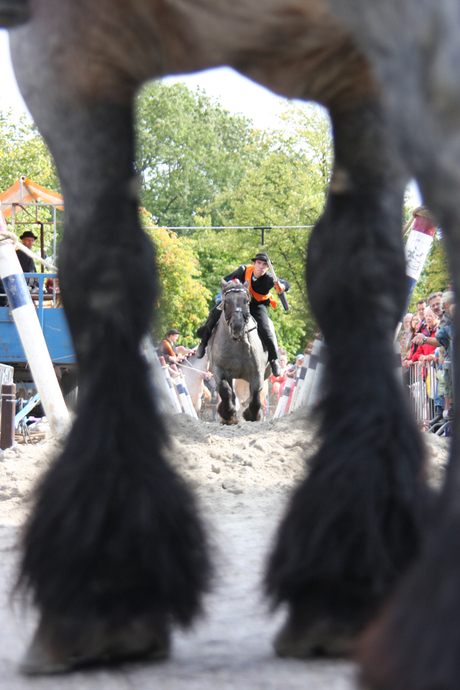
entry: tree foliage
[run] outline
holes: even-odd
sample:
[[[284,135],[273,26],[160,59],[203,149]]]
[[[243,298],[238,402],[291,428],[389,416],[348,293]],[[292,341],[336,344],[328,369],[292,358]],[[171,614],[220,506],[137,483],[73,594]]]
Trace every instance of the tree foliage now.
[[[183,83],[170,86],[157,82],[145,88],[137,101],[137,166],[142,182],[141,200],[147,210],[141,212],[141,221],[155,245],[161,291],[155,337],[160,338],[169,327],[177,327],[183,335],[181,342],[190,346],[196,343],[195,330],[204,320],[220,288],[220,279],[240,265],[249,263],[258,250],[268,251],[279,276],[292,284],[288,296],[291,311],[286,315],[280,306],[270,312],[281,344],[293,358],[312,337],[317,327],[308,303],[305,269],[307,245],[311,230],[324,208],[333,160],[330,122],[320,108],[289,106],[281,116],[279,128],[259,133],[245,117],[232,115],[202,92],[191,92]],[[0,191],[4,191],[23,174],[46,187],[59,191],[59,181],[50,155],[36,128],[25,119],[15,120],[10,113],[0,113]],[[450,282],[445,254],[437,235],[412,301],[446,286]],[[175,233],[163,226],[200,226],[195,232]],[[406,195],[404,213],[405,222],[410,215],[411,202]],[[214,225],[224,226],[218,230],[210,229]],[[50,233],[47,229],[47,242],[50,247]]]
[[[54,191],[60,191],[59,179],[53,160],[45,143],[35,126],[24,115],[18,119],[10,112],[0,112],[0,192],[4,192],[23,175],[42,186]],[[52,211],[46,207],[40,207],[38,211],[38,220],[44,222],[45,255],[51,256],[53,247],[53,227],[47,223],[52,221]],[[35,212],[26,208],[17,212],[17,219],[22,222],[35,219]],[[37,234],[38,225],[18,225],[16,230],[19,235],[25,229],[30,229]],[[58,225],[58,242],[60,238],[62,226]],[[58,211],[58,219],[62,221],[62,214]]]
[[[415,311],[417,301],[424,298],[426,299],[431,293],[445,290],[451,281],[447,255],[441,233],[438,231],[435,236],[421,275],[415,287],[409,306],[409,310]]]
[[[218,291],[221,277],[243,263],[250,263],[252,255],[261,249],[268,251],[278,275],[290,282],[291,288],[288,297],[290,311],[287,315],[280,307],[270,313],[275,325],[279,341],[291,357],[303,350],[307,342],[312,338],[317,326],[310,310],[306,288],[305,269],[307,245],[311,229],[323,210],[332,163],[332,152],[330,126],[327,117],[315,108],[307,110],[292,107],[283,114],[283,129],[265,133],[261,158],[247,169],[238,187],[226,189],[213,201],[228,226],[250,226],[239,230],[224,230],[217,232],[204,229],[195,232],[194,240],[202,271],[203,281],[212,293]],[[262,248],[260,226],[269,228],[264,233],[265,244]],[[302,226],[279,229],[271,226],[297,226]]]
[[[198,261],[194,251],[192,242],[189,238],[181,237],[169,230],[152,225],[152,220],[147,212],[141,211],[141,220],[147,233],[152,240],[155,248],[160,295],[156,308],[156,317],[153,336],[156,340],[160,340],[171,327],[181,330],[181,345],[193,347],[197,342],[195,332],[200,323],[205,320],[208,310],[209,292],[199,281]]]
[[[137,116],[137,168],[142,180],[141,203],[152,215],[158,225],[171,226],[193,226],[205,207],[210,207],[217,195],[225,189],[238,186],[249,163],[260,156],[261,140],[250,121],[243,117],[232,115],[200,91],[192,92],[183,84],[165,85],[158,81],[147,86],[138,97],[136,112]],[[213,226],[222,223],[217,208],[212,206],[211,217]]]
[[[9,187],[23,175],[43,186],[56,191],[59,191],[59,181],[53,161],[44,141],[38,132],[34,124],[30,123],[25,115],[16,120],[11,111],[5,112],[0,111],[0,181],[1,191],[5,191]]]

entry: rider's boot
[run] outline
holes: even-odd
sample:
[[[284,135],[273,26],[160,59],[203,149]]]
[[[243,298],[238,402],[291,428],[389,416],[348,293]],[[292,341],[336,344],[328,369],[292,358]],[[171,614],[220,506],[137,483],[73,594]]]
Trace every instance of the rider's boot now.
[[[213,307],[210,312],[204,325],[201,326],[197,329],[196,334],[201,340],[195,353],[198,359],[201,359],[205,353],[207,344],[214,328],[218,322],[222,311],[218,307]]]
[[[278,359],[272,359],[270,363],[273,376],[277,376],[277,377],[281,375],[281,367]]]
[[[267,348],[269,360],[273,376],[277,376],[277,377],[281,375],[281,367],[278,358],[278,346],[275,334],[271,334],[265,339],[265,344]]]

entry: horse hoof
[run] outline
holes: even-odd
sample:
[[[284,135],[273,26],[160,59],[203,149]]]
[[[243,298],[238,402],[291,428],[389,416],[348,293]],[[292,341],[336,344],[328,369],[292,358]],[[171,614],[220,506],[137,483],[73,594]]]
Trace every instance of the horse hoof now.
[[[274,640],[274,648],[278,656],[283,657],[305,658],[326,657],[348,657],[352,653],[354,640],[357,632],[354,626],[329,618],[319,619],[309,622],[304,626],[294,625],[291,616]]]
[[[232,417],[227,419],[221,418],[220,419],[220,423],[223,425],[234,425],[238,424],[238,420],[236,417]]]
[[[86,629],[78,632],[70,629],[66,623],[53,625],[41,622],[30,646],[20,665],[20,670],[23,674],[30,675],[58,674],[68,672],[80,667],[118,664],[123,662],[137,660],[161,660],[169,657],[170,645],[170,634],[165,625],[155,625],[145,619],[138,619],[119,629],[109,630],[107,625],[101,622],[91,625]]]
[[[246,422],[247,421],[254,422],[258,422],[263,420],[263,414],[262,410],[258,410],[258,411],[255,415],[253,411],[251,411],[249,407],[243,411],[242,415]]]

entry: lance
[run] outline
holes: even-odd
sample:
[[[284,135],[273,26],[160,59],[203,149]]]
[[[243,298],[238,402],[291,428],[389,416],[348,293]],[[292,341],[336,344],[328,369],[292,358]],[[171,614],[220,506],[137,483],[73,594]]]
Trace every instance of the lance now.
[[[278,296],[285,312],[289,311],[289,307],[285,293],[279,293],[278,290],[281,284],[275,273],[272,262],[271,261],[267,254],[269,268],[272,275],[276,290],[277,290]]]

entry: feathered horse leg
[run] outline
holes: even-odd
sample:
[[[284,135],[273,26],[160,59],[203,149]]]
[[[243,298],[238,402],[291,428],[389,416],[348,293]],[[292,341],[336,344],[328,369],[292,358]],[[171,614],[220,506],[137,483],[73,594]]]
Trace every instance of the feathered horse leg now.
[[[24,531],[20,584],[30,589],[40,614],[39,627],[22,667],[28,673],[57,672],[82,664],[138,657],[160,658],[168,654],[170,624],[188,625],[200,610],[201,595],[207,587],[210,570],[205,536],[192,497],[185,485],[164,460],[167,438],[152,397],[146,367],[140,352],[140,340],[149,329],[156,290],[153,248],[139,224],[137,188],[133,167],[134,146],[132,99],[65,100],[66,85],[60,82],[43,100],[33,86],[28,103],[55,159],[61,179],[66,209],[65,232],[60,251],[60,286],[78,360],[80,393],[76,420],[61,455],[46,474],[37,490],[35,507]]]
[[[374,690],[456,690],[460,685],[460,512],[459,493],[460,489],[459,406],[456,397],[454,406],[453,435],[450,462],[447,469],[445,483],[439,499],[437,515],[431,527],[420,557],[411,569],[396,593],[379,617],[360,639],[356,657],[362,666],[362,681],[365,687]],[[460,261],[459,236],[458,209],[444,216],[442,208],[437,208],[437,201],[447,198],[446,193],[450,187],[448,183],[430,198],[430,183],[426,188],[426,197],[442,224],[457,295],[459,290]],[[458,322],[456,318],[453,352],[454,393],[460,389],[460,356]],[[458,192],[448,195],[452,201],[458,200]]]
[[[290,608],[287,622],[274,643],[278,654],[303,657],[324,654],[340,655],[349,653],[356,634],[365,626],[418,551],[423,519],[426,488],[422,479],[423,453],[421,440],[405,405],[402,388],[395,375],[393,342],[395,329],[405,307],[406,293],[405,266],[401,237],[404,178],[386,149],[385,126],[377,106],[365,106],[348,113],[332,114],[335,146],[335,166],[327,206],[313,233],[308,251],[307,276],[310,300],[329,349],[327,390],[322,404],[321,448],[311,462],[309,475],[295,493],[280,528],[269,564],[266,587],[275,604],[286,602]]]

